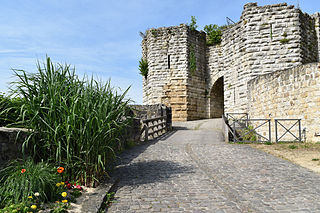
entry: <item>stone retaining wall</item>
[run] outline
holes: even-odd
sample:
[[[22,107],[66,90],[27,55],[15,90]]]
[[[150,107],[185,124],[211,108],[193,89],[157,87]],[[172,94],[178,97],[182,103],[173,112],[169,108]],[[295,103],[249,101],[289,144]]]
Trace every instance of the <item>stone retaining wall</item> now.
[[[280,118],[301,119],[302,129],[306,128],[306,140],[312,142],[320,142],[320,137],[315,135],[320,134],[320,71],[320,63],[312,63],[285,70],[279,71],[273,73],[262,75],[248,82],[248,110],[250,118],[265,118],[272,119],[273,131],[272,136],[274,140],[274,118]],[[293,130],[297,133],[297,129]]]
[[[26,129],[16,128],[8,128],[0,127],[0,168],[7,162],[11,160],[13,160],[22,157],[21,153],[21,149],[22,143],[27,134],[28,131]],[[16,140],[16,139],[18,135],[18,140]]]

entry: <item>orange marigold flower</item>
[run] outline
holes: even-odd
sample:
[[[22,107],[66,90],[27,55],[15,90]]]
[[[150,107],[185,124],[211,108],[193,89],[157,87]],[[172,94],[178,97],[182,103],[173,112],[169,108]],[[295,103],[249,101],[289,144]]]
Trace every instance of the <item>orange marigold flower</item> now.
[[[58,173],[62,173],[64,170],[64,168],[63,167],[59,167],[57,170]]]
[[[26,169],[22,169],[21,172],[22,173],[26,172]]]

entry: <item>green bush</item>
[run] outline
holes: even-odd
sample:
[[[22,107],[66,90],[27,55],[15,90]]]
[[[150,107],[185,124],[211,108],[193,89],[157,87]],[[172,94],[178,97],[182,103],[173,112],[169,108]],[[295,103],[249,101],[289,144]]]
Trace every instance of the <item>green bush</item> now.
[[[254,130],[254,127],[250,125],[247,128],[242,130],[240,134],[242,139],[244,140],[242,141],[257,141],[257,136]]]
[[[63,166],[66,170],[70,180],[78,179],[80,183],[87,185],[96,183],[105,173],[106,168],[110,162],[114,160],[115,152],[120,148],[121,144],[119,138],[132,119],[128,115],[128,102],[125,98],[128,88],[123,94],[119,94],[110,85],[110,81],[104,84],[93,79],[84,78],[80,80],[75,73],[75,69],[70,68],[70,65],[53,64],[48,57],[42,67],[38,62],[38,69],[36,73],[28,73],[23,70],[14,70],[16,75],[19,80],[13,83],[13,92],[22,97],[23,103],[21,107],[20,116],[24,117],[23,123],[26,128],[34,130],[32,132],[23,144],[22,150],[29,153],[36,160],[47,159],[51,162]]]
[[[28,196],[33,196],[36,192],[40,193],[38,199],[44,202],[49,201],[54,201],[56,196],[56,183],[60,181],[60,177],[55,168],[44,162],[40,162],[36,164],[31,160],[30,159],[21,162],[15,161],[5,168],[0,171],[0,207],[8,206],[13,204],[24,203],[28,201]]]
[[[148,74],[148,64],[147,60],[146,60],[142,58],[141,59],[139,62],[139,70],[141,75],[145,77],[145,79],[147,78]]]
[[[19,116],[19,112],[22,105],[23,100],[21,98],[17,97],[13,97],[7,96],[4,94],[0,94],[0,126],[9,126],[14,123],[15,123],[17,127],[17,123],[22,120],[21,119]]]
[[[191,16],[191,23],[189,24],[189,28],[194,31],[196,30],[198,26],[196,24],[196,20],[195,16]]]
[[[222,30],[227,27],[223,26],[219,27],[220,26],[213,24],[215,25],[209,24],[211,25],[206,25],[204,28],[204,30],[207,34],[207,45],[213,45],[220,44],[222,39]]]

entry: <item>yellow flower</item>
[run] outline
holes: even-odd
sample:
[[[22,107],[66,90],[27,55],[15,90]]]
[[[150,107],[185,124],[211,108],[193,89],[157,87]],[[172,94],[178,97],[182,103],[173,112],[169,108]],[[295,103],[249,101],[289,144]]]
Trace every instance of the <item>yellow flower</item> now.
[[[32,205],[31,208],[32,210],[33,208],[33,210],[37,208],[37,206],[36,205]]]
[[[61,193],[62,197],[66,197],[67,195],[67,193],[65,192],[63,192]]]
[[[32,196],[28,196],[29,199],[32,199]]]
[[[58,188],[61,184],[62,183],[57,183],[56,185]]]
[[[63,185],[66,183],[62,182],[59,184]]]
[[[69,201],[67,200],[62,200],[62,203],[67,203]]]

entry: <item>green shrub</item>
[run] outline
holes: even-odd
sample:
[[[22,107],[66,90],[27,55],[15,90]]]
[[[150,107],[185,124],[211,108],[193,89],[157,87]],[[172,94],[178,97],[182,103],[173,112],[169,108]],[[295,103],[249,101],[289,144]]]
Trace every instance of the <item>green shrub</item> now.
[[[44,162],[40,162],[36,164],[31,160],[29,158],[28,160],[19,162],[20,161],[16,161],[12,162],[9,166],[4,169],[0,170],[0,207],[8,206],[14,204],[23,203],[28,201],[28,196],[33,196],[36,192],[40,193],[38,199],[44,202],[49,201],[54,201],[56,196],[56,183],[60,181],[60,177],[55,168]]]
[[[141,59],[139,62],[139,70],[141,75],[145,77],[145,79],[147,78],[148,74],[148,64],[147,60],[146,60],[142,58]]]
[[[204,28],[204,30],[207,34],[207,45],[213,45],[220,44],[222,39],[222,31],[225,27],[224,26],[218,27],[220,26],[213,24],[215,25],[209,24],[211,25],[206,25]]]
[[[4,94],[0,94],[0,126],[9,126],[14,123],[18,124],[17,123],[22,120],[21,119],[19,116],[19,112],[22,105],[23,100],[21,98],[17,97],[11,97]]]
[[[255,132],[254,129],[253,131],[254,127],[250,125],[246,128],[248,129],[243,129],[240,134],[244,142],[245,141],[257,141],[257,137]]]
[[[191,16],[191,23],[189,24],[189,28],[194,31],[196,30],[198,26],[196,24],[196,20],[195,16]]]
[[[19,116],[24,116],[23,124],[26,128],[34,130],[25,141],[22,148],[23,152],[29,152],[35,160],[47,159],[51,162],[63,166],[66,170],[70,180],[79,180],[81,184],[90,185],[94,185],[105,173],[106,168],[114,159],[116,151],[122,147],[119,138],[132,119],[128,115],[128,102],[125,98],[128,88],[123,94],[119,94],[110,85],[110,81],[104,84],[93,79],[84,78],[80,80],[75,73],[75,69],[70,68],[70,65],[53,64],[49,57],[42,67],[38,62],[38,69],[36,73],[28,73],[23,70],[14,70],[16,75],[19,80],[13,83],[13,92],[22,97],[23,102]]]

